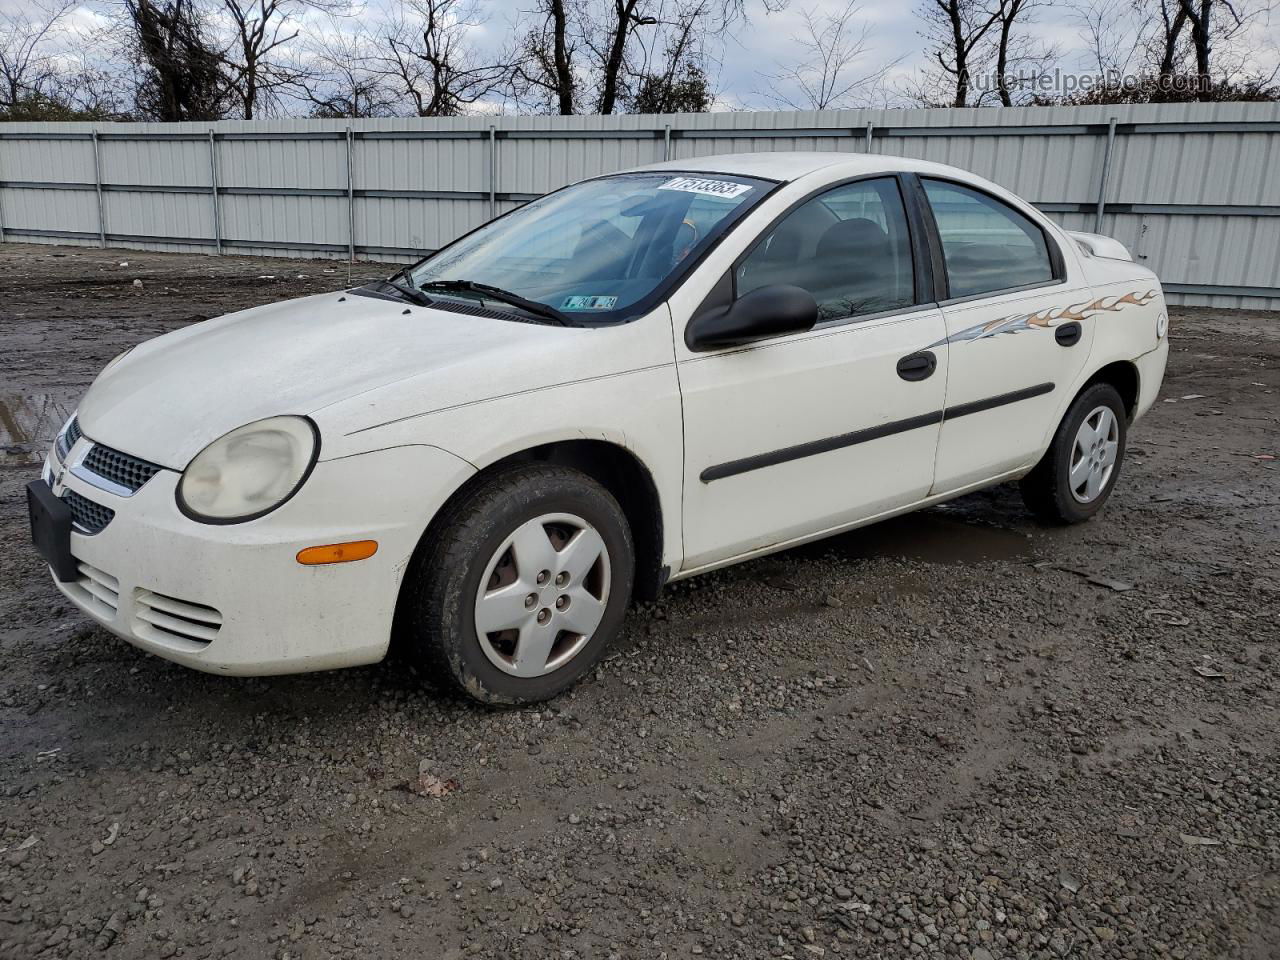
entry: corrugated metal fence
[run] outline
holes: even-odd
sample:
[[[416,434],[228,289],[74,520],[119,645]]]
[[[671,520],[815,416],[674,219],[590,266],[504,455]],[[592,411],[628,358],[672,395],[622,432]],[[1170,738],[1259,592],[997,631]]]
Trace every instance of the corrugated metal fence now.
[[[1280,104],[1182,104],[1061,108],[783,112],[576,117],[477,117],[431,120],[307,121],[227,121],[210,124],[5,124],[0,127],[0,239],[201,252],[409,259],[434,249],[490,218],[573,180],[653,161],[744,151],[811,150],[902,155],[955,164],[1002,183],[1071,228],[1114,235],[1161,275],[1174,299],[1186,304],[1280,309]]]

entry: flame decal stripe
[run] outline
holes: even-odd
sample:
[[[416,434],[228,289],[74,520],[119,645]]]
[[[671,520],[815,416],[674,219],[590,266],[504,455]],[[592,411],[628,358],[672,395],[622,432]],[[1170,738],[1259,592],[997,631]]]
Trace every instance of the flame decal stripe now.
[[[1155,289],[1143,293],[1133,292],[1113,297],[1102,297],[1092,301],[1069,305],[1065,307],[1051,307],[1042,311],[1010,315],[964,329],[932,344],[930,348],[958,342],[979,340],[1010,333],[1015,333],[1033,329],[1049,329],[1063,322],[1082,321],[1106,313],[1122,312],[1127,306],[1146,306],[1157,296]]]

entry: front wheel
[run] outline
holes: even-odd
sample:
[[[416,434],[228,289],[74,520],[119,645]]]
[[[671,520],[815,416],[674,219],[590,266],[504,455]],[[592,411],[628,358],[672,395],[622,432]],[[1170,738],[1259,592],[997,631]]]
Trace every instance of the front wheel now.
[[[1067,411],[1044,457],[1020,483],[1024,502],[1041,519],[1054,523],[1077,523],[1088,519],[1098,512],[1109,497],[1119,476],[1126,445],[1127,415],[1122,398],[1112,385],[1100,382],[1083,391]]]
[[[634,572],[634,553],[629,525],[615,499],[595,481],[575,469],[543,464],[524,464],[495,473],[448,506],[410,568],[402,596],[399,627],[402,645],[431,676],[448,680],[475,699],[488,704],[514,704],[547,700],[568,688],[597,663],[619,631],[629,599]]]

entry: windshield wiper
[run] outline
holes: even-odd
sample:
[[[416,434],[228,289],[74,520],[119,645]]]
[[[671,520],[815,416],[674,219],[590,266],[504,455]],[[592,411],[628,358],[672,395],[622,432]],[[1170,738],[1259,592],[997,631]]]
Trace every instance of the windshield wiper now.
[[[395,274],[392,278],[377,281],[380,285],[394,289],[405,299],[420,306],[430,306],[434,301],[420,290],[403,283],[396,282],[396,277],[402,276],[404,272]]]
[[[436,280],[423,283],[418,290],[438,290],[444,292],[472,292],[517,307],[544,319],[563,326],[572,326],[572,320],[559,310],[544,303],[526,298],[501,288],[469,280]]]

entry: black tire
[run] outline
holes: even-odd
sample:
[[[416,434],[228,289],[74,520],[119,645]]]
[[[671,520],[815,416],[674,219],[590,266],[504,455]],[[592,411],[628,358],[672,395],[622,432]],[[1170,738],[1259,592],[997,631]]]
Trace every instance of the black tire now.
[[[1055,524],[1070,524],[1082,522],[1094,516],[1107,501],[1120,475],[1127,441],[1127,412],[1121,396],[1111,384],[1097,383],[1082,391],[1065,414],[1043,458],[1020,483],[1021,493],[1028,508],[1042,521]],[[1117,426],[1118,444],[1115,462],[1110,474],[1100,492],[1091,501],[1083,502],[1073,494],[1069,478],[1076,436],[1085,418],[1098,408],[1104,406],[1110,408]]]
[[[402,589],[397,616],[397,648],[430,680],[452,686],[476,700],[489,705],[513,705],[547,700],[566,690],[597,664],[619,632],[628,605],[634,574],[634,547],[627,519],[613,496],[587,475],[571,468],[545,464],[521,464],[497,471],[456,498],[441,512],[411,563]],[[602,538],[607,553],[608,589],[603,617],[576,654],[556,670],[536,677],[517,677],[496,667],[483,647],[475,624],[479,583],[496,551],[524,523],[547,514],[571,514],[588,522]]]

